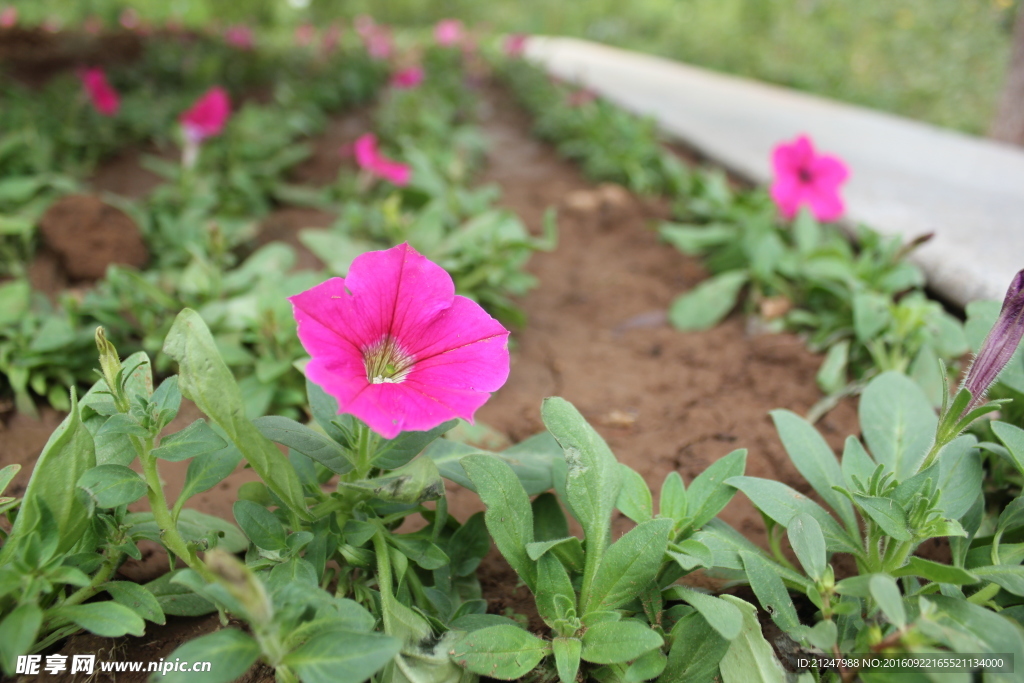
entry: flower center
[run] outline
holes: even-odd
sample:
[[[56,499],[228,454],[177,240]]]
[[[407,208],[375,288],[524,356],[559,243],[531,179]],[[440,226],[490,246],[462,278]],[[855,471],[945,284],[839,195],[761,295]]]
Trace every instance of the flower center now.
[[[363,349],[364,362],[368,381],[373,384],[392,383],[399,383],[403,382],[414,366],[415,358],[403,350],[396,340],[389,336],[384,337]]]
[[[814,176],[810,169],[802,166],[797,170],[797,174],[800,181],[805,184],[809,184],[813,182]]]

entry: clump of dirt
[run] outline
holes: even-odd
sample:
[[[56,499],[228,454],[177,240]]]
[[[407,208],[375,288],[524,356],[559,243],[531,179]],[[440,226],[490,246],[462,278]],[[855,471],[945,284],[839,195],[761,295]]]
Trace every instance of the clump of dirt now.
[[[74,280],[95,280],[103,277],[110,264],[121,264],[140,268],[148,262],[149,254],[137,225],[126,213],[92,195],[72,195],[58,200],[46,211],[40,222],[40,232],[44,245],[56,255],[65,272]]]

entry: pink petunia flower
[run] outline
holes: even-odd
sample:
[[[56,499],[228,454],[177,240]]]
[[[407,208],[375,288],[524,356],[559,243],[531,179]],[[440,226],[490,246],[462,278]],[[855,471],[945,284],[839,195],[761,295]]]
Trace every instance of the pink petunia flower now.
[[[141,22],[137,11],[133,8],[126,8],[121,13],[119,17],[119,22],[124,29],[133,30],[139,28]]]
[[[342,27],[338,22],[333,22],[324,33],[321,42],[321,54],[327,56],[334,52],[337,48],[340,42],[342,34]]]
[[[16,25],[18,21],[18,12],[17,8],[11,5],[6,5],[0,13],[0,27],[5,28],[10,28]]]
[[[304,47],[311,45],[316,35],[316,29],[311,23],[304,23],[296,27],[294,34],[294,41],[296,45]]]
[[[791,220],[802,206],[807,206],[818,221],[829,221],[838,219],[844,214],[844,204],[839,192],[840,187],[850,175],[845,163],[837,157],[817,154],[809,138],[801,134],[793,143],[782,143],[775,147],[772,154],[774,178],[770,191],[771,196],[783,217]]]
[[[504,51],[507,56],[512,57],[521,57],[524,53],[526,43],[528,36],[524,34],[512,34],[507,36],[504,42]]]
[[[209,90],[188,110],[181,115],[179,119],[184,129],[186,139],[198,143],[209,137],[218,135],[222,130],[230,114],[230,102],[227,92],[218,85]]]
[[[424,81],[424,71],[421,67],[416,66],[407,68],[395,73],[390,80],[390,86],[401,89],[410,89],[418,86]]]
[[[101,115],[110,117],[116,115],[120,104],[119,95],[109,82],[104,71],[100,68],[94,68],[83,69],[79,75],[94,107]]]
[[[364,39],[376,28],[376,24],[374,20],[371,16],[363,14],[356,16],[353,23],[356,31],[359,36]]]
[[[360,34],[369,55],[375,59],[387,59],[391,55],[393,48],[391,35],[389,30],[385,27],[374,25],[369,29]]]
[[[597,94],[591,90],[584,88],[579,88],[568,94],[566,98],[566,104],[570,107],[576,108],[581,107],[594,101],[597,99]]]
[[[446,47],[455,45],[463,38],[463,25],[461,21],[456,19],[445,19],[440,21],[435,25],[434,34],[435,39],[438,45]]]
[[[386,180],[397,186],[404,186],[409,183],[411,176],[411,167],[405,164],[388,159],[379,153],[376,136],[370,132],[359,137],[354,144],[354,154],[359,167],[370,172],[374,176]]]
[[[250,27],[240,24],[228,26],[224,32],[224,39],[227,44],[235,48],[242,50],[252,50],[255,46],[255,38],[253,30]]]
[[[354,259],[346,278],[333,278],[289,299],[298,325],[298,338],[312,358],[305,368],[306,376],[339,402],[339,413],[352,414],[388,440],[405,431],[427,431],[456,416],[472,421],[474,413],[505,383],[509,373],[508,331],[475,302],[456,294],[453,281],[446,271],[404,243],[390,249],[365,253]]]

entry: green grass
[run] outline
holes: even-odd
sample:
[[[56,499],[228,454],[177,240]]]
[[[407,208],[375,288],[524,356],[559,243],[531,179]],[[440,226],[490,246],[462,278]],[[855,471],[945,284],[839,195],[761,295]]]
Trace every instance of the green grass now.
[[[473,24],[501,31],[572,35],[671,57],[713,69],[748,76],[982,135],[993,113],[1007,62],[1013,13],[1019,0],[630,0],[312,0],[307,10],[295,10],[285,0],[9,0],[19,7],[24,18],[37,21],[53,13],[70,23],[94,13],[113,21],[123,5],[135,5],[143,15],[163,19],[176,14],[190,23],[248,21],[291,24],[311,17],[320,27],[335,19],[369,12],[381,21],[406,25],[427,24],[451,15]]]

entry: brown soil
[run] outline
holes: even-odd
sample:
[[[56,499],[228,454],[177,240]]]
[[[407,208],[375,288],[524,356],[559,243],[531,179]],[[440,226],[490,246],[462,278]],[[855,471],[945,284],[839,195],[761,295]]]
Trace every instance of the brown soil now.
[[[93,280],[102,278],[110,264],[122,264],[140,268],[148,262],[149,254],[137,225],[126,213],[91,195],[73,195],[57,200],[41,218],[39,227],[44,247],[55,255],[68,276],[75,280]]]
[[[139,36],[125,31],[108,31],[98,35],[72,31],[65,31],[53,33],[37,28],[12,27],[0,30],[0,64],[15,78],[29,85],[39,85],[57,73],[85,64],[121,64],[134,60],[142,53],[142,43]]]
[[[529,120],[501,94],[493,94],[484,128],[493,146],[484,180],[502,185],[505,205],[520,215],[534,232],[539,232],[543,213],[551,204],[560,207],[560,239],[555,253],[534,255],[527,269],[539,278],[540,286],[521,302],[530,324],[516,333],[510,380],[479,413],[479,419],[518,441],[543,429],[538,409],[544,396],[560,395],[573,402],[607,440],[620,460],[642,473],[656,494],[665,476],[675,469],[688,482],[716,459],[736,448],[748,448],[747,474],[780,480],[806,493],[809,489],[787,459],[767,413],[782,406],[803,414],[820,396],[814,380],[821,359],[809,353],[797,336],[748,334],[744,319],[735,315],[712,331],[684,334],[667,326],[664,313],[673,299],[706,276],[697,261],[660,242],[650,222],[667,217],[666,202],[637,198],[614,186],[597,187],[583,179],[578,170],[529,136]],[[492,550],[478,574],[494,613],[525,613],[538,628],[531,599],[505,563]],[[33,461],[59,417],[45,412],[42,425],[18,416],[0,434],[0,465],[19,461],[27,467],[15,484],[23,485]],[[115,660],[151,660],[167,654],[196,628],[215,628],[216,618],[204,620],[174,620],[165,627],[151,627],[144,639],[119,639]],[[230,519],[236,488],[254,475],[241,469],[214,490],[191,500],[190,507]],[[330,217],[289,208],[264,222],[265,236],[294,243],[294,232]],[[745,535],[764,546],[764,529],[759,515],[743,496],[737,496],[721,516]],[[297,174],[306,182],[323,182],[330,174],[342,124],[337,124],[316,146],[316,162]],[[847,400],[818,423],[833,449],[857,428],[854,404]],[[166,568],[166,558],[152,550],[144,562],[124,566],[122,573],[138,581],[147,579]],[[467,491],[450,486],[450,510],[461,520],[481,508],[478,500]],[[84,636],[65,642],[61,652],[93,652],[114,642]],[[160,464],[171,500],[181,485],[186,468]],[[619,518],[615,534],[621,534],[630,524]],[[181,415],[176,426],[184,427],[191,416]]]

